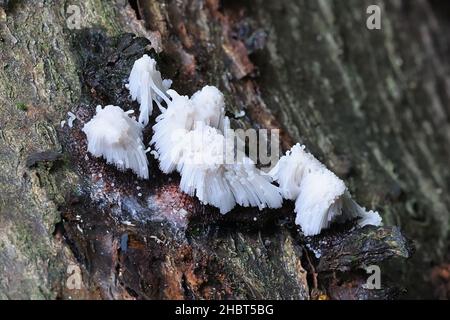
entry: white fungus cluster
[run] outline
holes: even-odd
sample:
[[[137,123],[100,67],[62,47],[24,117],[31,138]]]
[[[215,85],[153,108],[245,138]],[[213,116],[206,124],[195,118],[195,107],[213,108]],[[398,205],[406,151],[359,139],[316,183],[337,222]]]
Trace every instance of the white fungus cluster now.
[[[195,129],[189,132],[182,140],[182,148],[180,148],[180,158],[177,168],[181,175],[180,189],[191,195],[196,195],[202,203],[212,205],[219,208],[221,213],[227,213],[238,204],[245,207],[258,207],[260,210],[267,207],[272,208],[279,208],[282,204],[282,198],[278,188],[271,183],[271,178],[263,174],[247,156],[240,159],[235,159],[234,145],[226,140],[221,131],[198,122]]]
[[[224,98],[222,93],[215,86],[206,86],[194,94],[191,98],[179,95],[175,90],[168,90],[168,95],[172,98],[166,108],[156,119],[157,123],[153,126],[154,134],[151,141],[159,155],[160,169],[165,173],[170,173],[175,170],[176,165],[179,160],[180,149],[183,145],[182,138],[199,123],[219,129],[223,126],[224,112]]]
[[[114,164],[120,170],[130,169],[140,177],[146,179],[149,177],[148,162],[144,149],[144,145],[142,141],[142,125],[135,120],[129,117],[129,112],[124,112],[120,107],[109,105],[103,109],[98,105],[96,109],[96,115],[89,122],[84,125],[83,130],[87,137],[88,143],[88,151],[96,157],[104,157],[108,163]]]
[[[377,212],[371,211],[367,212],[352,200],[343,181],[339,179],[336,175],[329,170],[312,155],[305,151],[305,147],[297,144],[282,157],[274,168],[269,173],[279,185],[284,198],[295,200],[296,224],[300,225],[305,235],[315,235],[320,233],[322,229],[327,228],[333,221],[344,220],[357,217],[361,219],[357,223],[361,226],[368,224],[381,225],[381,218]]]
[[[172,81],[167,79],[163,80],[160,73],[156,68],[156,61],[144,53],[143,57],[135,61],[129,77],[129,82],[127,86],[130,92],[133,101],[137,100],[140,105],[140,109],[139,122],[145,126],[149,123],[149,118],[152,113],[154,101],[160,109],[162,109],[161,100],[168,101],[165,92],[170,88]]]
[[[159,154],[160,169],[167,174],[177,169],[181,176],[180,189],[191,196],[195,196],[204,204],[209,204],[220,209],[221,214],[227,213],[238,204],[242,206],[252,206],[260,208],[279,208],[282,204],[282,198],[278,188],[271,183],[271,178],[261,172],[249,158],[235,159],[234,144],[226,139],[223,133],[229,122],[228,118],[224,116],[224,96],[216,87],[206,86],[191,97],[177,95],[175,91],[169,89],[168,93],[172,100],[157,118],[157,123],[153,126],[154,134],[151,142]]]
[[[243,141],[238,140],[235,146],[234,137],[226,137],[231,123],[225,115],[224,95],[215,86],[205,86],[190,97],[180,95],[174,90],[170,90],[171,80],[162,80],[160,72],[156,68],[156,61],[145,55],[134,63],[129,79],[128,89],[133,100],[137,100],[140,105],[139,121],[128,116],[132,111],[126,112],[116,106],[97,107],[97,113],[83,128],[88,140],[88,151],[97,157],[104,157],[108,163],[114,164],[120,170],[130,169],[141,178],[149,179],[148,162],[142,139],[142,129],[148,124],[154,101],[161,111],[153,128],[154,133],[150,143],[154,146],[156,151],[150,151],[158,159],[160,168],[164,173],[179,172],[181,176],[180,189],[191,196],[195,196],[204,204],[209,204],[218,208],[222,214],[229,212],[237,204],[245,207],[278,208],[282,206],[283,198],[295,201],[296,224],[300,225],[305,235],[315,235],[335,221],[359,218],[358,225],[363,226],[367,224],[381,225],[381,218],[377,212],[366,210],[353,201],[344,183],[313,156],[304,150],[304,146],[296,145],[282,157],[274,168],[267,174],[260,171],[252,160],[244,155],[237,154]],[[272,184],[272,180],[277,181],[279,186]]]

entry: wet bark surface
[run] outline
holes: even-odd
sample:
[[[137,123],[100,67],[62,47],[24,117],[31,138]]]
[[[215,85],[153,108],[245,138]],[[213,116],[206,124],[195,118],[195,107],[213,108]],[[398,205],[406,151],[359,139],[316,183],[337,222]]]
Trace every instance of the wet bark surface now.
[[[11,1],[0,8],[1,35],[0,48],[0,267],[0,298],[209,299],[271,298],[276,299],[367,299],[446,296],[445,263],[448,259],[448,157],[449,153],[448,94],[448,40],[438,36],[440,30],[448,30],[447,20],[437,16],[427,1],[383,1],[383,30],[369,32],[365,26],[367,1],[298,1],[148,1],[89,1]],[[294,224],[293,204],[286,202],[280,210],[235,209],[225,216],[178,191],[179,175],[162,175],[156,160],[149,156],[151,177],[148,181],[139,180],[130,172],[121,172],[86,153],[86,139],[80,128],[92,117],[96,105],[114,104],[138,110],[124,86],[134,60],[146,52],[157,59],[163,76],[174,80],[173,87],[182,94],[191,94],[206,84],[217,85],[226,95],[227,111],[234,128],[280,128],[284,150],[299,140],[344,180],[360,203],[381,211],[387,226],[356,229],[353,222],[333,227],[319,236],[305,238]],[[382,266],[383,289],[369,291],[363,287],[367,278],[364,268],[372,263]],[[82,22],[79,29],[69,29],[67,8],[71,4],[81,7]],[[59,124],[69,110],[77,116],[72,128]],[[82,285],[74,289],[68,281],[77,275]],[[144,133],[146,144],[152,135],[150,125]]]

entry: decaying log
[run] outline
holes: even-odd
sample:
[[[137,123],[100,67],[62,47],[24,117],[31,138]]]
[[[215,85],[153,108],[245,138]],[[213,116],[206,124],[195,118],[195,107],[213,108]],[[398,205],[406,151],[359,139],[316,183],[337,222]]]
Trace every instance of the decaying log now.
[[[450,133],[448,117],[449,88],[448,39],[439,38],[439,31],[449,29],[446,21],[436,16],[428,1],[378,1],[383,9],[382,30],[368,31],[365,25],[367,1],[249,1],[188,0],[184,1],[123,0],[49,1],[1,1],[0,12],[0,268],[0,298],[74,299],[79,298],[126,299],[229,299],[252,298],[292,299],[331,298],[393,298],[405,287],[413,297],[429,297],[431,267],[444,263],[448,241],[449,174],[448,165]],[[294,222],[292,202],[278,210],[236,209],[225,216],[178,191],[179,175],[162,175],[156,160],[149,156],[151,177],[149,181],[138,180],[130,171],[124,173],[87,154],[82,125],[92,117],[96,105],[114,104],[138,110],[137,104],[130,101],[125,85],[134,60],[146,52],[157,59],[163,76],[174,80],[173,86],[182,94],[191,94],[206,84],[217,85],[226,95],[227,111],[235,128],[279,128],[284,150],[300,140],[346,182],[361,204],[381,210],[387,227],[355,229],[353,222],[336,227],[316,237],[304,238]],[[380,263],[383,271],[383,290],[368,290],[363,287],[366,277],[364,266]],[[76,29],[69,22],[74,17],[68,6],[80,7],[81,23]],[[60,125],[69,110],[77,116],[72,128]],[[411,259],[412,246],[407,237],[415,240],[417,251]],[[151,138],[151,127],[144,132],[146,144]],[[390,265],[382,262],[393,257],[402,258]]]

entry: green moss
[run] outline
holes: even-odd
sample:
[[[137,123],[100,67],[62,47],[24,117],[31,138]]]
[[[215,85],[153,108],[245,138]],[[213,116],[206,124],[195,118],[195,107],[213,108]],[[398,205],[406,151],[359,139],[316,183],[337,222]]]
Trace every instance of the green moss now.
[[[71,160],[70,154],[68,152],[64,152],[62,155],[61,159],[62,167],[67,170],[69,170],[73,167],[70,166],[72,165]]]
[[[16,104],[16,108],[19,110],[23,111],[27,111],[28,109],[27,105],[25,103],[21,102],[17,103]]]

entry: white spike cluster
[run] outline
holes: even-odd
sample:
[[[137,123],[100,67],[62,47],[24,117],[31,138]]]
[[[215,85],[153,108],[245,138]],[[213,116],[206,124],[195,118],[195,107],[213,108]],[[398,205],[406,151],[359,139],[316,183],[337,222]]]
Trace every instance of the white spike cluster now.
[[[305,235],[309,236],[319,234],[323,228],[328,228],[331,223],[339,219],[345,220],[351,218],[360,217],[359,225],[362,226],[368,224],[381,225],[381,218],[377,212],[371,211],[367,212],[352,200],[343,181],[339,179],[336,175],[329,170],[312,155],[304,150],[304,146],[297,144],[282,157],[274,168],[269,173],[279,185],[284,198],[288,199],[295,200],[296,224],[300,225]]]
[[[180,138],[193,129],[195,124],[199,123],[219,129],[223,129],[224,115],[224,98],[222,93],[215,86],[205,86],[190,98],[186,96],[180,96],[175,90],[168,90],[168,94],[171,98],[167,108],[156,119],[157,123],[153,126],[154,134],[151,141],[159,154],[160,168],[164,173],[170,173],[174,170],[179,159]]]
[[[195,122],[200,121],[209,126],[222,130],[225,111],[224,97],[222,93],[219,89],[214,86],[209,86],[207,85],[193,95],[191,99],[195,109]]]
[[[272,208],[281,208],[283,200],[279,188],[272,184],[272,178],[256,168],[254,163],[249,157],[243,157],[243,159],[232,165],[228,165],[225,175],[229,183],[237,204],[238,204],[244,207],[258,207],[260,210],[267,207]]]
[[[144,145],[142,141],[142,125],[128,116],[128,112],[124,112],[120,107],[109,105],[103,109],[98,105],[96,109],[96,114],[89,122],[84,125],[83,130],[87,137],[88,143],[88,151],[96,157],[104,157],[108,163],[114,164],[120,170],[130,169],[140,177],[146,179],[149,177],[148,162],[144,149]]]
[[[238,204],[245,207],[252,206],[260,209],[267,208],[279,208],[282,204],[282,199],[279,189],[271,183],[271,178],[261,172],[249,158],[245,157],[236,163],[233,144],[226,140],[221,131],[206,125],[201,122],[197,122],[195,129],[189,132],[181,138],[177,168],[181,175],[180,189],[190,195],[195,195],[202,203],[211,205],[219,208],[222,215],[228,212]]]
[[[167,174],[176,169],[181,175],[180,189],[192,196],[197,196],[202,203],[211,205],[219,208],[221,213],[227,213],[237,204],[244,206],[279,208],[282,204],[282,198],[277,186],[271,185],[271,178],[258,170],[250,159],[245,157],[236,163],[234,159],[234,146],[232,142],[227,142],[223,134],[224,128],[229,126],[229,119],[224,116],[224,96],[216,87],[206,86],[189,98],[178,94],[174,91],[169,89],[168,93],[172,99],[161,115],[157,117],[152,141],[159,155],[160,169]]]
[[[194,107],[191,100],[186,96],[180,96],[175,90],[169,90],[168,93],[172,100],[168,105],[167,109],[156,118],[156,123],[153,127],[154,134],[151,140],[151,144],[154,144],[155,148],[159,155],[159,166],[162,171],[167,174],[172,172],[175,170],[179,157],[179,151],[181,139],[193,128],[194,122]]]
[[[156,61],[145,54],[143,57],[135,61],[129,77],[129,82],[127,86],[130,92],[133,101],[137,100],[140,105],[140,109],[139,122],[145,126],[149,123],[149,118],[152,113],[153,107],[153,101],[157,104],[160,109],[164,109],[161,104],[162,100],[169,102],[165,92],[170,88],[172,81],[167,79],[162,80],[161,74],[156,68]]]
[[[230,121],[225,115],[224,95],[214,86],[206,86],[194,94],[191,98],[179,95],[175,90],[169,90],[172,80],[162,80],[154,59],[145,55],[134,63],[127,86],[133,100],[137,100],[140,104],[139,122],[127,115],[133,111],[124,112],[120,107],[115,106],[97,107],[97,114],[83,128],[88,140],[88,151],[97,157],[104,157],[108,163],[115,164],[119,170],[132,169],[139,177],[149,179],[148,162],[142,140],[142,129],[147,124],[152,111],[152,103],[156,103],[161,111],[153,127],[154,133],[151,142],[155,147],[161,170],[166,174],[177,170],[181,175],[180,190],[192,196],[196,196],[203,203],[218,207],[223,214],[233,209],[236,204],[246,207],[271,208],[278,208],[282,206],[283,197],[295,201],[296,223],[300,225],[305,235],[317,235],[332,222],[354,218],[359,218],[358,225],[363,226],[368,224],[381,225],[381,218],[377,212],[366,210],[353,201],[343,181],[330,171],[312,155],[304,150],[304,146],[296,145],[282,157],[268,175],[257,169],[253,161],[247,157],[234,154],[241,149],[235,146],[234,136],[228,137],[227,132],[230,128]],[[272,179],[278,182],[279,187],[272,184]],[[161,101],[165,103],[167,108],[162,107]],[[244,143],[238,139],[238,144]]]
[[[220,212],[224,214],[232,209],[235,205],[235,201],[228,182],[225,177],[225,158],[231,154],[232,150],[227,147],[223,136],[217,129],[199,124],[196,129],[189,132],[185,136],[181,138],[180,158],[176,168],[181,173],[180,189],[184,192],[192,196],[196,196],[204,204],[208,204],[220,208]]]
[[[382,225],[382,219],[378,212],[371,210],[367,211],[364,207],[362,207],[353,200],[350,195],[348,190],[341,199],[342,203],[342,207],[345,217],[343,217],[348,219],[355,218],[359,218],[358,223],[359,226],[362,227],[366,225],[371,225],[378,226]]]

